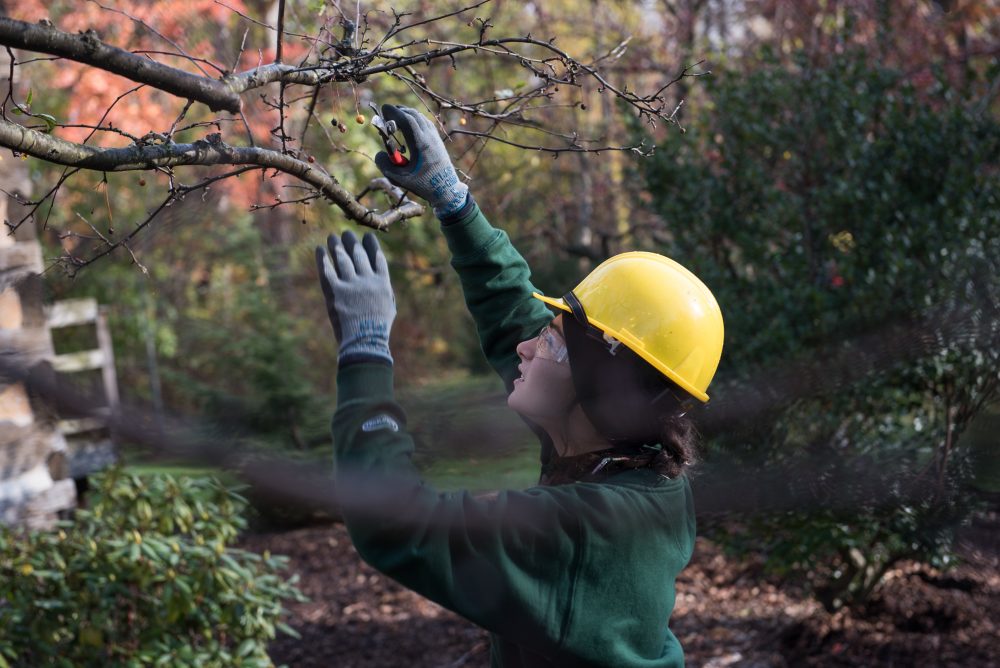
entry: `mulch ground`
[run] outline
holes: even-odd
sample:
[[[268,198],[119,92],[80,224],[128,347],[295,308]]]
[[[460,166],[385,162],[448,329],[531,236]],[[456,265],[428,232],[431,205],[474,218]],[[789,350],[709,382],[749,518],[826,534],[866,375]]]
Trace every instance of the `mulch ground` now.
[[[994,514],[981,518],[963,534],[958,548],[963,563],[945,574],[914,563],[901,563],[864,612],[842,610],[832,615],[803,593],[764,576],[758,560],[740,561],[727,557],[713,542],[699,538],[693,560],[677,581],[677,605],[670,625],[684,647],[688,665],[715,668],[726,666],[776,667],[787,666],[1000,666],[1000,519]],[[293,667],[488,666],[487,635],[463,619],[406,590],[362,563],[341,524],[333,524],[281,532],[251,534],[243,538],[242,547],[290,556],[289,571],[301,575],[300,586],[311,602],[291,605],[289,622],[303,637],[280,636],[268,649],[276,664]]]

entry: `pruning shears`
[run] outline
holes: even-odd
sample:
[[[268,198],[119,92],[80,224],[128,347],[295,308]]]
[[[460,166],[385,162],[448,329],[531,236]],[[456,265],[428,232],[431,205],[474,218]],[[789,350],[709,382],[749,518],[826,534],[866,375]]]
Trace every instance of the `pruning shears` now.
[[[392,164],[399,166],[404,166],[408,164],[408,159],[402,154],[406,152],[406,146],[394,137],[397,130],[396,121],[383,119],[379,113],[378,108],[374,102],[370,102],[369,105],[373,112],[373,115],[371,123],[379,133],[381,139]]]

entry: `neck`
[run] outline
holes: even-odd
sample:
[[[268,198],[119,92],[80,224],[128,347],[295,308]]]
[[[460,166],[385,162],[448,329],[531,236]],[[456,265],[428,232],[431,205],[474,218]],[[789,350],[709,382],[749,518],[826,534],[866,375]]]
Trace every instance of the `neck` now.
[[[555,451],[561,457],[567,457],[610,448],[612,444],[598,433],[596,429],[584,413],[580,404],[576,403],[560,424],[541,425],[552,440]]]

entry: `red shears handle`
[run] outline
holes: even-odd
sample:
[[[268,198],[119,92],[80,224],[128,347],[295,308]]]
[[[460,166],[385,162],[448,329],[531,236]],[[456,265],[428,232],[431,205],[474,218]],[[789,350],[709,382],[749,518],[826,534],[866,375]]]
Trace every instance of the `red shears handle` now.
[[[386,142],[386,149],[392,163],[397,166],[404,166],[408,164],[408,160],[400,151],[398,146],[393,146],[394,141]]]

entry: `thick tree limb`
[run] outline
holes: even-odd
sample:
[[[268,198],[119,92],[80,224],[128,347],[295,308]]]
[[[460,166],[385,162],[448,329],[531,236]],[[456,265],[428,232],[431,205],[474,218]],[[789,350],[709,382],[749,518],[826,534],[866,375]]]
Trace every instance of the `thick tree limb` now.
[[[295,84],[314,85],[336,78],[337,70],[332,68],[318,67],[312,67],[305,69],[282,63],[272,63],[226,77],[226,81],[231,90],[236,94],[271,83],[280,82],[287,84]]]
[[[123,148],[100,148],[74,143],[37,131],[29,129],[0,118],[0,146],[56,164],[99,171],[126,171],[185,165],[255,165],[276,170],[293,176],[316,188],[320,193],[343,210],[347,216],[359,224],[381,230],[387,229],[394,222],[419,215],[423,212],[423,206],[408,199],[398,207],[384,213],[378,213],[365,207],[333,177],[307,162],[279,152],[255,147],[236,147],[225,144],[218,133],[209,135],[207,139],[187,144],[138,144]]]
[[[192,99],[205,104],[214,111],[224,110],[237,114],[242,106],[239,94],[223,82],[183,71],[101,42],[95,31],[89,31],[74,35],[44,24],[34,24],[0,16],[0,44],[13,48],[48,54],[87,64],[170,93],[184,99]]]

